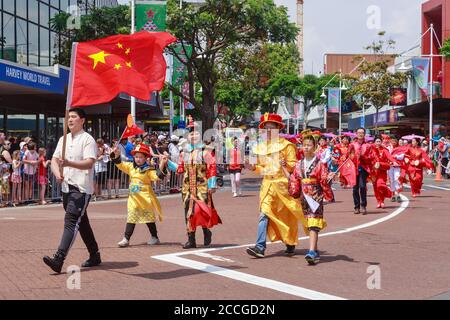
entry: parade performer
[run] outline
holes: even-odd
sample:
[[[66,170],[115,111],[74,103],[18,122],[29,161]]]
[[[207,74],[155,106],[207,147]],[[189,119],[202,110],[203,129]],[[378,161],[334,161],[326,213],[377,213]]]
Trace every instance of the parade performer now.
[[[315,155],[316,143],[315,139],[311,135],[303,138],[304,158],[296,163],[294,171],[290,176],[289,185],[289,194],[295,198],[300,198],[302,208],[305,219],[304,226],[305,233],[310,235],[310,247],[309,251],[305,257],[308,263],[312,265],[317,263],[320,259],[320,255],[318,249],[318,233],[326,227],[326,222],[323,217],[324,208],[323,204],[324,194],[324,186],[328,186],[328,181],[332,179],[334,174],[328,172],[327,165],[321,162],[317,155]]]
[[[119,247],[125,247],[129,246],[130,239],[134,231],[136,224],[146,224],[151,234],[151,238],[148,244],[153,245],[161,243],[157,235],[156,220],[156,216],[161,223],[163,219],[160,203],[156,197],[152,187],[152,183],[163,179],[166,175],[167,157],[162,156],[158,166],[156,168],[148,163],[148,159],[151,155],[149,146],[142,144],[138,144],[135,149],[131,151],[134,161],[132,162],[122,162],[121,157],[121,153],[117,145],[110,156],[116,167],[130,177],[129,187],[128,210],[127,222],[124,237],[118,244]]]
[[[329,163],[331,163],[332,159],[332,153],[329,146],[328,146],[326,137],[322,136],[320,136],[319,141],[319,146],[316,151],[317,156],[320,161],[328,167]],[[330,202],[335,202],[335,199],[334,194],[332,188],[332,181],[330,181],[330,182],[326,187],[325,185],[323,190],[324,194],[324,197],[325,201]]]
[[[391,156],[387,148],[383,144],[382,137],[380,136],[375,137],[373,150],[374,154],[374,158],[373,165],[371,172],[371,179],[373,184],[375,196],[377,200],[377,208],[384,208],[384,199],[392,197],[392,193],[387,184],[387,172],[390,168],[390,164],[399,165]]]
[[[432,161],[420,146],[420,142],[419,138],[412,138],[411,145],[405,154],[405,162],[407,165],[407,171],[409,178],[412,194],[414,198],[418,195],[420,195],[420,193],[423,181],[423,168],[427,168],[431,170],[434,168]]]
[[[215,158],[202,142],[199,127],[192,119],[186,129],[189,130],[188,141],[180,155],[178,164],[169,161],[169,169],[178,174],[183,174],[182,197],[184,208],[187,229],[188,241],[183,245],[183,249],[196,248],[196,240],[195,233],[198,226],[202,227],[204,238],[204,246],[210,246],[212,239],[212,233],[209,229],[222,222],[218,215],[213,203],[212,195],[215,191],[217,186],[217,171]]]
[[[409,146],[400,146],[399,141],[395,136],[391,140],[392,149],[391,154],[396,163],[391,164],[391,167],[388,172],[390,184],[390,189],[393,194],[391,201],[396,202],[394,201],[401,202],[400,193],[403,189],[403,184],[404,178],[406,174],[406,167],[404,162],[405,154]]]
[[[292,173],[296,162],[296,150],[295,145],[278,136],[278,130],[285,128],[280,115],[265,113],[261,118],[259,128],[267,130],[267,139],[256,146],[254,152],[257,156],[257,164],[246,164],[249,170],[256,171],[264,176],[260,192],[259,220],[258,223],[257,240],[255,246],[246,249],[248,254],[255,257],[263,258],[265,253],[267,236],[271,242],[281,240],[286,246],[286,255],[291,256],[295,254],[295,247],[298,241],[298,222],[304,220],[301,208],[298,202],[289,195],[288,188],[288,180],[283,172],[282,165],[283,163],[287,172]]]
[[[353,162],[355,166],[356,172],[356,183],[353,189],[354,210],[354,214],[360,214],[362,209],[362,215],[367,214],[367,179],[371,171],[372,164],[373,158],[372,146],[366,142],[365,137],[365,129],[360,127],[357,131],[357,139],[352,143],[354,151],[354,153],[350,154],[350,158]]]
[[[350,137],[347,135],[343,135],[341,139],[341,143],[336,146],[338,150],[338,155],[339,155],[338,159],[339,175],[341,187],[353,187],[356,183],[356,170],[353,162],[349,160],[351,154],[354,154],[354,146],[350,142]]]
[[[79,108],[71,108],[68,113],[67,125],[70,132],[66,138],[66,143],[67,149],[64,151],[63,145],[64,137],[61,137],[51,160],[51,169],[57,182],[62,184],[63,202],[63,207],[65,211],[64,226],[62,237],[57,251],[53,257],[45,256],[43,259],[44,263],[57,273],[61,272],[63,264],[76,238],[78,232],[80,232],[81,237],[89,252],[89,259],[82,264],[82,267],[92,267],[100,265],[102,261],[97,243],[87,215],[87,208],[94,190],[94,184],[93,180],[94,174],[93,169],[97,156],[97,147],[94,138],[82,129],[86,121],[86,114],[84,110]]]
[[[233,147],[230,151],[230,163],[228,169],[230,176],[232,191],[234,197],[242,196],[241,185],[240,179],[242,168],[243,162],[241,157],[241,153],[238,147],[239,141],[237,137],[233,137]]]

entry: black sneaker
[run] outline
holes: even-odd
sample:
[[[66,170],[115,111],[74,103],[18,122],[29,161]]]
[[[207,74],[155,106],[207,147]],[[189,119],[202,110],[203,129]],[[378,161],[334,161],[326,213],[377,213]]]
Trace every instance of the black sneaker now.
[[[88,268],[100,265],[102,261],[101,260],[100,253],[98,252],[92,255],[93,254],[91,254],[88,260],[85,261],[82,265],[83,268]]]
[[[196,248],[196,242],[187,241],[183,246],[183,247],[181,248],[186,249]]]
[[[52,258],[48,256],[43,257],[43,259],[44,263],[48,266],[56,273],[61,273],[62,268],[64,261],[64,256],[61,255],[57,253],[58,254],[55,254],[53,258]]]
[[[261,250],[255,246],[256,247],[247,248],[246,251],[249,255],[259,258],[264,258],[264,250]]]
[[[395,196],[394,195],[391,199],[391,202],[396,202],[396,200],[397,200]]]
[[[284,253],[288,256],[294,256],[295,254],[295,245],[286,245],[286,249]]]

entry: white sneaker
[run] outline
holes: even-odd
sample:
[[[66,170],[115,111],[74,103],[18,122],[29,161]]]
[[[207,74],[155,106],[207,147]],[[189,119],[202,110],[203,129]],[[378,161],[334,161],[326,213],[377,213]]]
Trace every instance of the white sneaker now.
[[[243,193],[240,191],[238,194],[239,197],[243,196]]]
[[[118,244],[118,246],[122,248],[130,246],[129,245],[129,240],[128,240],[125,238],[123,238]]]
[[[233,197],[237,197],[238,196],[237,193],[233,193]]]
[[[151,237],[151,239],[146,243],[149,245],[156,245],[160,244],[160,240],[159,239],[155,237]]]

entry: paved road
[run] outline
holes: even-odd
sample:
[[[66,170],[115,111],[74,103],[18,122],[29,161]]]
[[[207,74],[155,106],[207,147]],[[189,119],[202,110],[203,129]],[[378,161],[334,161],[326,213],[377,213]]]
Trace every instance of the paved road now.
[[[180,246],[186,239],[179,194],[161,199],[166,220],[157,226],[162,244],[158,246],[149,246],[145,244],[149,236],[145,226],[137,226],[130,248],[120,249],[116,244],[122,237],[126,219],[126,200],[91,203],[88,212],[101,249],[104,264],[97,268],[81,270],[80,289],[67,289],[68,274],[53,275],[42,261],[42,255],[53,254],[61,236],[63,224],[63,212],[60,206],[35,207],[3,209],[0,214],[0,299],[238,299],[448,299],[450,295],[450,232],[449,208],[450,204],[450,183],[426,179],[422,196],[413,200],[408,189],[404,192],[404,200],[401,204],[388,202],[385,209],[375,209],[375,197],[369,197],[369,214],[365,216],[352,215],[351,191],[337,189],[337,203],[326,206],[325,214],[329,225],[318,242],[323,258],[319,265],[311,267],[304,262],[308,239],[301,239],[294,257],[284,257],[284,245],[279,243],[269,244],[265,259],[255,259],[245,254],[245,247],[255,241],[257,218],[259,180],[247,174],[245,178],[244,197],[232,199],[230,191],[225,190],[215,194],[215,204],[224,223],[213,230],[213,246],[185,252]],[[88,257],[82,241],[78,238],[64,266],[79,265]],[[198,243],[202,244],[202,233],[198,230]]]

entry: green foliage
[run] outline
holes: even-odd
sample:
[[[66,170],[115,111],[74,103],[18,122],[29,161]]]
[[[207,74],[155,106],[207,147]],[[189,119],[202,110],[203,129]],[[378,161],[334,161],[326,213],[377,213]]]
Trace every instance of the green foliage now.
[[[443,44],[442,48],[440,49],[440,53],[445,56],[446,60],[450,60],[450,38],[447,38]]]
[[[70,59],[72,42],[80,42],[98,39],[117,34],[129,34],[131,29],[131,18],[129,6],[121,6],[112,7],[92,7],[89,14],[81,17],[81,29],[67,30],[67,22],[71,15],[64,12],[56,15],[50,19],[50,25],[52,29],[63,34],[61,41],[62,45],[61,55],[56,55],[55,60],[59,63],[68,66],[70,63]]]

